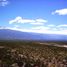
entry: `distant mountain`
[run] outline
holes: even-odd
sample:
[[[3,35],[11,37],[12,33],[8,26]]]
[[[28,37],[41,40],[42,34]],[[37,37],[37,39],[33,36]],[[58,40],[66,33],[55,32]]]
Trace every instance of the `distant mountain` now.
[[[36,33],[26,32],[22,32],[13,30],[5,29],[0,29],[0,40],[34,40],[47,41],[67,41],[67,35],[63,35],[53,34],[44,34]]]

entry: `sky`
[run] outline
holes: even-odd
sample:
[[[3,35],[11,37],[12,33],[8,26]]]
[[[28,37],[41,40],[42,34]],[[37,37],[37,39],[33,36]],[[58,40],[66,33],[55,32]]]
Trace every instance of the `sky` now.
[[[51,34],[60,34],[67,35],[67,0],[0,0],[0,29],[8,29],[21,31],[26,32],[30,32],[41,33],[46,34],[44,33]]]

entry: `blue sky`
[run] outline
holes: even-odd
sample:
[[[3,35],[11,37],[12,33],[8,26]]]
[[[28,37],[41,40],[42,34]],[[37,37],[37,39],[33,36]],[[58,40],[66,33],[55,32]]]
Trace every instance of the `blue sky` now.
[[[67,0],[0,0],[0,29],[9,29],[22,31],[29,32],[43,33],[52,34],[63,34],[67,35]]]

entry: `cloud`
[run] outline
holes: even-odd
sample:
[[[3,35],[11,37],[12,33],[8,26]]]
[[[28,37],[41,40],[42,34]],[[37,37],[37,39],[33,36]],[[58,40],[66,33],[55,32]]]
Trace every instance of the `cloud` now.
[[[67,29],[65,30],[61,29],[61,30],[56,29],[58,28],[53,28],[45,26],[46,27],[42,26],[38,26],[30,28],[31,29],[25,28],[21,28],[16,25],[17,26],[11,27],[0,27],[0,29],[8,29],[15,30],[23,32],[31,32],[35,33],[48,34],[58,34],[63,35],[67,35]],[[65,33],[64,34],[64,32],[65,32]]]
[[[0,0],[0,6],[5,6],[9,4],[8,0]]]
[[[31,28],[34,30],[46,30],[51,29],[49,27],[41,26],[38,26],[36,27]]]
[[[56,27],[56,25],[52,24],[50,24],[46,26],[50,27]]]
[[[67,27],[67,24],[62,24],[64,25],[59,25],[56,27]]]
[[[39,25],[47,22],[47,20],[41,19],[40,18],[38,19],[32,20],[34,19],[26,19],[19,16],[17,17],[13,20],[11,20],[10,19],[9,24],[16,23],[24,23],[22,24],[27,23],[28,23],[36,25]]]
[[[55,10],[53,13],[52,11],[53,16],[54,14],[63,15],[67,15],[67,8],[63,9]]]
[[[62,25],[57,25],[57,27],[59,30],[60,32],[60,30],[65,32],[66,33],[65,31],[67,31],[67,24],[60,24]]]
[[[9,24],[16,23],[25,23],[36,22],[33,20],[29,19],[25,19],[19,16],[17,17],[13,20],[9,21]]]
[[[0,26],[0,29],[3,29],[5,27]]]
[[[46,28],[42,29],[44,28],[36,29],[37,28],[33,29],[34,28],[30,29],[18,28],[11,28],[9,29],[16,30],[24,32],[31,32],[35,33],[48,34],[58,34],[63,35],[67,35],[67,30],[59,30],[61,31],[55,30],[50,30],[47,28]],[[64,34],[64,32],[65,32],[65,33]]]
[[[35,25],[43,25],[45,23],[37,22],[32,23],[34,22],[30,23],[30,24]]]
[[[40,18],[38,19],[36,19],[35,22],[46,22],[48,21]]]

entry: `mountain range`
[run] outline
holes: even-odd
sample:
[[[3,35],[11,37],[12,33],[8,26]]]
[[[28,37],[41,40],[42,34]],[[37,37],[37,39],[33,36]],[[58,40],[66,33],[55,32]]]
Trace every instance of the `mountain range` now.
[[[0,40],[33,40],[37,41],[35,40],[46,41],[67,41],[67,35],[53,34],[45,34],[37,33],[27,32],[23,32],[14,30],[6,29],[0,29]]]

